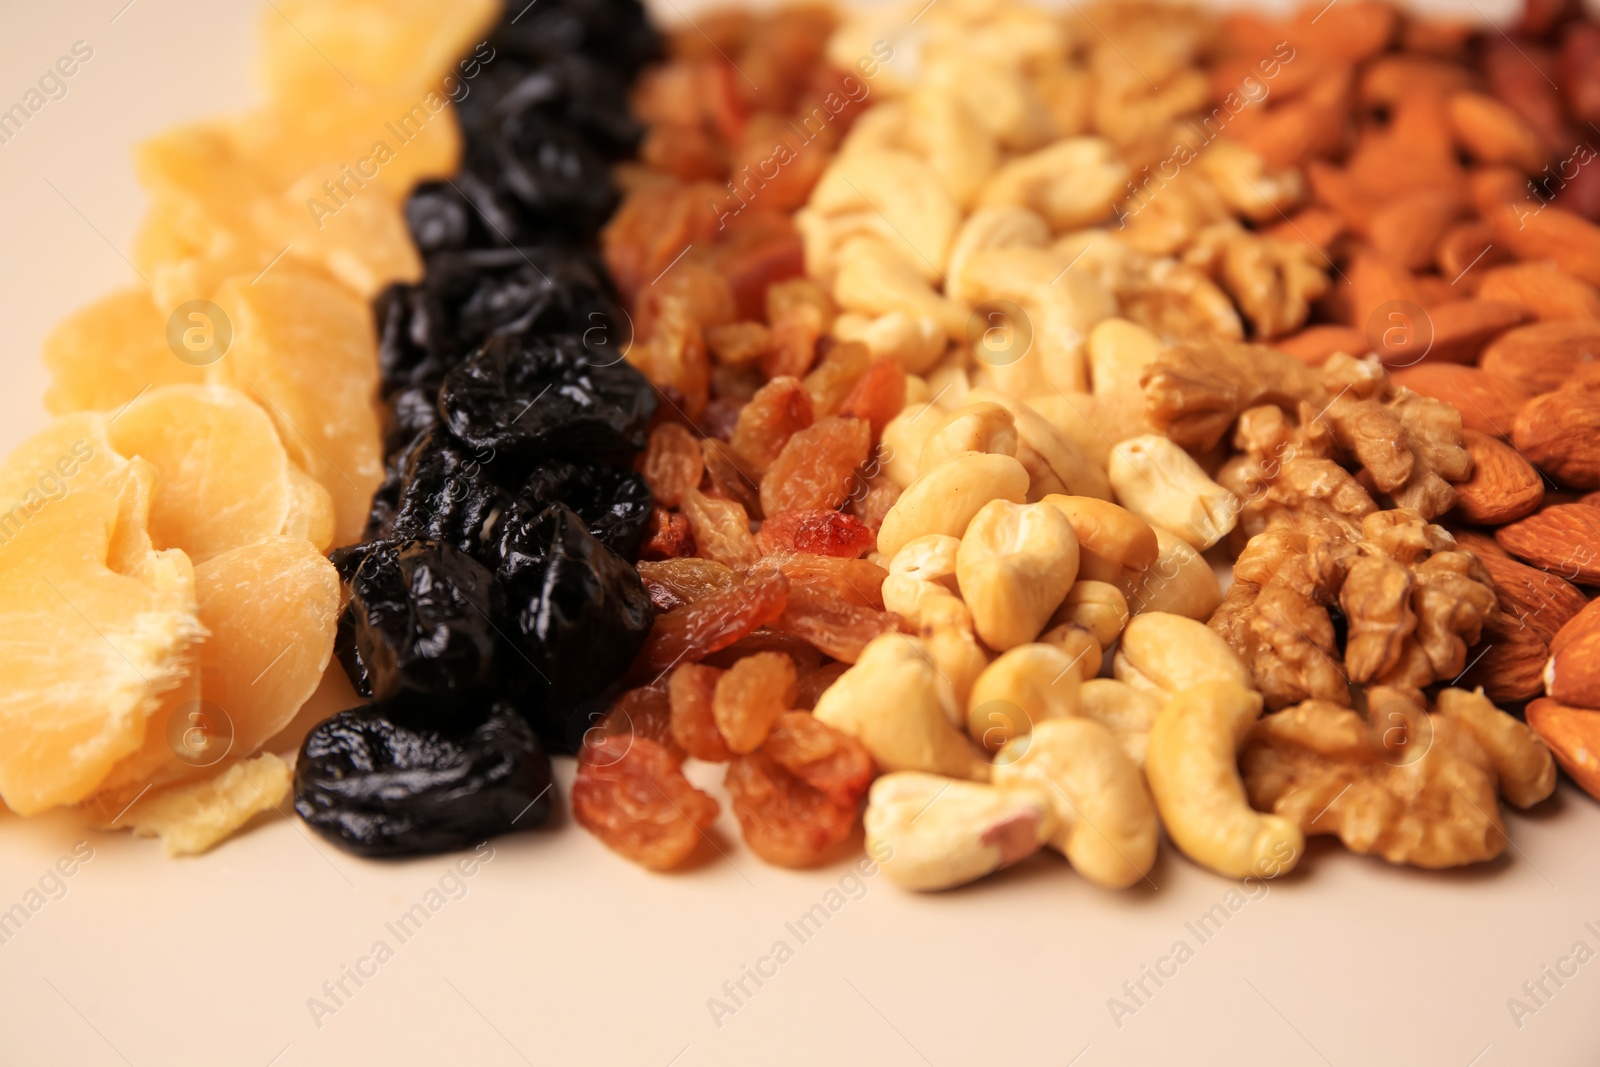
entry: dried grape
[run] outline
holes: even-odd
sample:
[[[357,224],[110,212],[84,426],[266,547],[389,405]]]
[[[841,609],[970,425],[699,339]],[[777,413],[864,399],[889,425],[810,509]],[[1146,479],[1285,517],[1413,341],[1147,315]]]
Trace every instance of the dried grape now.
[[[691,757],[710,762],[726,762],[734,757],[718,727],[713,708],[714,691],[723,672],[715,668],[693,663],[679,665],[672,673],[668,687],[671,700],[671,737]]]
[[[640,550],[640,560],[661,561],[692,556],[695,549],[694,539],[687,519],[680,514],[657,507],[652,510],[646,530],[646,538]]]
[[[867,560],[797,553],[777,552],[764,557],[763,563],[779,568],[794,583],[815,586],[828,586],[850,603],[879,610],[883,610],[882,585],[888,574],[883,568]]]
[[[709,438],[702,442],[706,473],[712,489],[717,496],[738,503],[750,518],[759,519],[762,514],[760,506],[758,483],[742,469],[726,443]]]
[[[849,664],[829,661],[811,669],[803,669],[799,675],[797,685],[796,708],[810,710],[814,708],[821,695],[848,669]]]
[[[757,545],[764,555],[790,552],[850,558],[856,558],[871,550],[877,541],[875,535],[862,520],[852,515],[829,509],[801,509],[777,513],[766,518],[756,536]]]
[[[777,628],[804,638],[826,654],[848,663],[854,663],[867,643],[882,634],[896,632],[900,626],[897,616],[854,603],[829,584],[814,584],[795,582],[791,586],[784,613],[774,624]]]
[[[879,440],[886,424],[904,408],[906,392],[906,373],[894,356],[882,356],[872,361],[863,375],[857,380],[839,408],[839,415],[866,420],[870,424],[872,440]]]
[[[870,753],[859,740],[822,722],[805,712],[790,711],[779,718],[761,749],[775,761],[838,804],[853,807],[865,796],[875,774],[874,763]]]
[[[872,362],[870,351],[865,345],[858,342],[840,342],[833,345],[816,369],[805,377],[804,384],[813,401],[814,408],[819,418],[840,413],[846,400],[866,374]]]
[[[763,385],[740,411],[728,443],[753,471],[763,472],[776,460],[791,437],[797,432],[810,426],[813,421],[813,407],[810,395],[797,377],[778,377]]]
[[[636,568],[654,602],[669,600],[675,605],[692,602],[712,592],[728,589],[738,577],[732,569],[716,561],[696,558],[684,558],[656,562],[643,560]]]
[[[857,821],[857,806],[838,804],[761,751],[735,758],[729,765],[725,784],[747,845],[767,862],[780,866],[799,868],[815,864],[835,845],[849,837]]]
[[[761,498],[764,513],[773,514],[788,510],[817,508],[836,509],[847,500],[856,469],[867,459],[871,445],[869,425],[861,420],[829,417],[795,433],[762,477]]]
[[[743,575],[728,589],[714,592],[659,616],[633,667],[633,674],[652,677],[680,661],[695,662],[732,644],[758,627],[771,623],[783,613],[789,590],[789,581],[778,570],[762,570]]]
[[[737,661],[717,681],[712,705],[717,728],[733,753],[750,753],[759,747],[778,718],[792,707],[796,696],[796,671],[794,663],[784,653],[768,651],[751,654]]]
[[[664,746],[643,736],[606,736],[584,747],[571,795],[574,818],[612,850],[651,870],[664,871],[681,865],[693,853],[705,829],[715,821],[719,808],[715,799],[693,787],[679,769],[679,759]]]
[[[696,490],[691,490],[684,495],[682,513],[689,523],[698,555],[734,567],[746,566],[760,558],[761,553],[749,528],[749,519],[743,507],[735,501],[709,497]]]
[[[687,429],[679,423],[665,422],[651,430],[641,469],[657,503],[669,508],[679,506],[684,493],[700,485],[703,462],[700,441]]]

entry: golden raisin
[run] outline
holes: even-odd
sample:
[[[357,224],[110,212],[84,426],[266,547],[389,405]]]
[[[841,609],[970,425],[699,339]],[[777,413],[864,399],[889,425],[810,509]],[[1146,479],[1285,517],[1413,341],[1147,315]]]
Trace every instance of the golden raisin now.
[[[857,821],[857,806],[839,804],[786,769],[769,755],[758,752],[736,758],[729,766],[725,784],[747,845],[767,862],[784,867],[805,867],[817,863],[832,847],[849,836]]]
[[[861,420],[830,417],[794,434],[763,476],[760,495],[764,513],[771,514],[794,509],[821,508],[836,509],[846,501],[856,469],[866,460],[871,446],[869,425]]]
[[[678,507],[685,492],[700,485],[703,462],[700,441],[682,424],[666,422],[651,430],[644,459],[642,472],[650,486],[656,502],[666,507]]]
[[[674,670],[669,681],[670,705],[670,730],[672,738],[690,757],[711,762],[726,762],[734,757],[718,729],[713,710],[713,693],[723,672],[715,668],[686,662]]]
[[[679,760],[664,746],[643,736],[608,736],[584,748],[572,792],[573,813],[577,821],[611,849],[652,870],[663,871],[679,866],[691,855],[703,833],[715,820],[720,808],[715,799],[692,786],[680,771]]]
[[[764,472],[779,455],[793,434],[810,426],[813,421],[813,404],[800,379],[788,376],[775,378],[760,388],[740,412],[729,442],[734,451],[755,471]]]
[[[792,707],[796,696],[796,671],[793,661],[781,652],[759,652],[739,660],[717,680],[712,707],[717,728],[731,750],[736,753],[749,753],[759,747],[778,718]]]
[[[854,807],[865,795],[874,777],[875,767],[870,753],[859,740],[822,722],[805,712],[793,711],[784,714],[770,732],[761,750],[812,787],[821,791],[837,804]]]

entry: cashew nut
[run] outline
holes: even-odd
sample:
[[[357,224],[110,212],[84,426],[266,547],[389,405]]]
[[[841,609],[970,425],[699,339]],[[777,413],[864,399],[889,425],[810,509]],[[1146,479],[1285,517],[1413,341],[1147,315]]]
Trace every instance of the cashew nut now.
[[[1086,681],[1098,676],[1103,660],[1103,648],[1090,631],[1074,623],[1065,623],[1050,627],[1038,637],[1037,642],[1059,648],[1068,658],[1081,678]]]
[[[1072,137],[1006,163],[990,179],[978,194],[979,205],[1016,204],[1030,208],[1045,218],[1057,232],[1079,228],[1103,219],[1123,193],[1129,171],[1110,142],[1100,137]]]
[[[946,706],[951,699],[920,640],[892,632],[877,637],[866,645],[855,664],[841,675],[819,698],[813,712],[817,720],[858,738],[886,770],[919,770],[976,780],[988,780],[989,768],[954,724],[959,712]]]
[[[1087,344],[1092,391],[1106,420],[1099,427],[1115,441],[1155,431],[1146,418],[1145,396],[1140,380],[1145,368],[1158,358],[1165,347],[1157,336],[1144,328],[1122,319],[1109,319],[1100,323],[1090,332]]]
[[[1211,564],[1188,544],[1163,528],[1155,529],[1159,550],[1157,561],[1139,580],[1131,592],[1131,608],[1137,612],[1164,612],[1202,621],[1207,620],[1221,602],[1220,585]]]
[[[984,402],[1000,405],[1012,413],[1020,440],[1017,457],[1030,472],[1030,499],[1037,500],[1053,495],[1068,495],[1092,497],[1109,501],[1112,495],[1111,484],[1102,467],[1083,454],[1070,439],[1061,434],[1028,404],[997,390],[976,387],[968,392],[967,403]],[[1047,487],[1052,480],[1065,491],[1058,492]]]
[[[875,317],[851,313],[840,316],[834,324],[833,334],[838,340],[859,342],[865,345],[875,358],[887,355],[893,358],[910,374],[919,374],[933,367],[944,354],[948,340],[944,329],[937,320],[923,316],[912,316],[902,310]]]
[[[969,205],[984,182],[999,164],[999,152],[994,138],[956,94],[946,89],[931,86],[913,94],[909,101],[908,125],[904,128],[906,146],[925,158],[952,201],[961,208]]]
[[[1064,438],[1077,446],[1078,450],[1103,472],[1108,467],[1110,451],[1113,443],[1109,430],[1101,429],[1107,420],[1094,397],[1087,392],[1053,391],[1026,398],[1027,404],[1043,418]]]
[[[1149,731],[1164,702],[1115,679],[1096,678],[1085,682],[1080,690],[1079,717],[1093,720],[1110,729],[1136,764],[1143,768],[1146,758]]]
[[[1171,613],[1147,612],[1134,615],[1125,628],[1119,648],[1113,660],[1113,672],[1116,678],[1161,700],[1176,692],[1209,682],[1226,682],[1248,689],[1254,685],[1250,670],[1224,639],[1201,622]]]
[[[991,648],[1002,651],[1033,640],[1072,587],[1078,572],[1078,544],[1071,525],[1059,511],[1048,505],[1025,505],[994,499],[983,506],[968,524],[957,552],[957,578],[963,599],[972,612],[977,635]]]
[[[915,481],[919,470],[919,459],[924,442],[943,418],[943,412],[929,403],[909,403],[885,425],[882,435],[883,472],[892,481],[903,488]]]
[[[1159,546],[1154,532],[1148,524],[1127,510],[1106,500],[1084,496],[1050,495],[1041,501],[1062,511],[1073,527],[1080,546],[1079,579],[1110,583],[1126,593],[1158,558]]]
[[[920,629],[938,626],[972,627],[972,617],[970,611],[957,595],[943,584],[921,580],[902,574],[890,574],[882,582],[882,593],[885,610],[898,614]]]
[[[872,784],[864,817],[865,843],[870,854],[880,858],[882,869],[896,885],[913,890],[940,890],[968,883],[1035,854],[1054,833],[1056,820],[1049,798],[1037,787],[1027,784],[1005,789],[923,773],[897,772],[880,777]]]
[[[1005,500],[1020,504],[1025,500],[1028,482],[1027,472],[1017,460],[1009,456],[985,453],[970,453],[949,460],[938,467],[920,474],[904,491],[885,517],[880,528],[877,543],[878,551],[891,558],[911,539],[929,534],[963,535],[968,524],[983,506],[993,500]]]
[[[1102,581],[1080,579],[1073,586],[1049,621],[1050,626],[1068,624],[1087,629],[1102,650],[1109,648],[1119,635],[1129,619],[1129,603],[1117,587]]]
[[[994,783],[1005,788],[1029,782],[1046,791],[1056,814],[1056,828],[1047,843],[1065,855],[1074,869],[1090,881],[1109,888],[1127,888],[1142,879],[1153,865],[1158,845],[1158,823],[1155,807],[1135,763],[1129,758],[1110,729],[1080,717],[1039,723],[1029,737],[1012,740],[995,756]]]
[[[1110,483],[1122,505],[1155,527],[1167,529],[1200,551],[1207,550],[1235,527],[1242,506],[1235,495],[1212,480],[1188,453],[1166,436],[1148,434],[1121,441],[1111,449],[1108,472]]]
[[[1167,832],[1177,846],[1198,863],[1229,877],[1275,877],[1292,869],[1304,851],[1304,834],[1294,822],[1279,816],[1251,810],[1237,768],[1237,751],[1263,708],[1262,695],[1234,682],[1212,681],[1179,691],[1163,707],[1150,731],[1145,773]]]
[[[965,307],[947,299],[936,292],[922,272],[899,250],[877,236],[856,234],[841,240],[831,257],[833,272],[832,294],[841,307],[874,316],[900,311],[915,317],[926,317],[937,321],[951,339],[965,339],[969,313]],[[809,243],[807,253],[808,269],[816,272]]]
[[[1528,726],[1497,708],[1485,695],[1481,688],[1472,691],[1456,688],[1446,688],[1440,692],[1437,701],[1438,713],[1452,717],[1467,729],[1487,755],[1497,774],[1503,796],[1517,808],[1527,808],[1547,798],[1554,790],[1556,782],[1555,764],[1550,751]]]
[[[915,271],[931,282],[943,277],[949,248],[961,215],[930,164],[908,151],[863,148],[839,155],[819,179],[809,202],[810,209],[833,216],[870,210],[882,224],[874,227]]]
[[[1042,248],[1049,243],[1049,229],[1045,221],[1033,212],[1019,206],[1007,204],[979,209],[969,216],[958,230],[950,253],[945,290],[949,297],[967,304],[979,303],[966,293],[961,282],[967,262],[973,255],[986,250],[1013,247],[1029,247]]]
[[[974,684],[990,663],[989,657],[972,633],[969,616],[967,624],[958,625],[937,621],[922,628],[922,639],[935,669],[943,682],[948,684],[953,701],[945,710],[954,711],[957,717],[952,720],[957,729],[966,730],[966,710]]]
[[[1016,456],[1019,441],[1014,419],[1010,411],[997,404],[986,402],[970,402],[959,409],[943,417],[924,442],[918,464],[919,470],[932,470],[942,462],[966,452],[979,452]]]
[[[1013,738],[1029,732],[1035,725],[1048,719],[1071,717],[1077,713],[1082,678],[1072,661],[1056,646],[1035,643],[1018,646],[1000,655],[979,674],[971,689],[967,705],[966,727],[970,736],[992,752]]]

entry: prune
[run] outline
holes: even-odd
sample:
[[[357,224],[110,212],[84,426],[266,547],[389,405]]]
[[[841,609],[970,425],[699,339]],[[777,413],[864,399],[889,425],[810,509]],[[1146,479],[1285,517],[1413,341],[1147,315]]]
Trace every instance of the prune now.
[[[734,753],[750,753],[760,746],[779,717],[792,708],[796,697],[796,670],[793,661],[781,652],[758,652],[738,660],[717,680],[712,705],[717,729]]]
[[[452,434],[470,446],[524,459],[563,454],[581,456],[644,448],[646,427],[655,410],[656,397],[648,382],[627,363],[599,364],[577,336],[564,335],[546,338],[497,337],[446,376],[439,395],[439,410]]]
[[[475,220],[475,211],[454,187],[445,182],[430,182],[418,186],[410,195],[405,206],[405,215],[409,230],[418,249],[425,257],[441,251],[463,249],[472,239]]]
[[[677,666],[668,682],[671,737],[690,757],[709,762],[726,762],[735,756],[718,728],[713,707],[715,689],[723,671],[699,664],[688,663]]]
[[[549,57],[534,65],[513,61],[489,65],[479,92],[470,94],[460,105],[461,122],[474,142],[507,147],[518,156],[525,154],[531,144],[537,153],[539,143],[528,134],[539,123],[571,133],[602,158],[611,162],[635,151],[643,132],[628,109],[626,84],[616,72],[579,54]],[[533,208],[542,205],[519,189],[518,193]]]
[[[499,25],[490,38],[490,46],[526,61],[537,62],[581,51],[612,66],[622,74],[631,76],[660,53],[660,42],[638,0],[567,0],[559,4],[543,3],[524,10]]]
[[[384,452],[388,456],[405,449],[425,432],[435,427],[439,422],[436,403],[436,390],[423,386],[412,386],[400,390],[388,398],[391,415],[385,434]]]
[[[425,539],[445,542],[476,557],[483,546],[485,524],[506,503],[507,495],[491,478],[486,468],[492,454],[471,452],[452,440],[441,428],[426,431],[405,453],[397,505],[389,537],[407,539]]]
[[[611,849],[652,870],[663,871],[679,866],[693,853],[705,829],[715,821],[719,808],[716,800],[692,786],[680,771],[681,758],[661,744],[640,735],[605,735],[584,746],[571,796],[575,819]]]
[[[636,558],[648,525],[652,508],[650,488],[642,476],[622,468],[548,460],[533,470],[510,505],[503,512],[490,532],[491,554],[486,560],[499,569],[503,577],[516,572],[526,559],[543,551],[540,545],[528,539],[539,515],[552,503],[564,503],[582,518],[590,532],[611,550],[628,561]]]
[[[372,694],[370,680],[355,643],[355,616],[353,606],[347,605],[341,613],[336,626],[334,650],[342,668],[356,693],[361,696],[370,698]]]
[[[849,836],[857,821],[857,805],[841,805],[794,774],[762,751],[735,758],[730,764],[724,783],[747,845],[767,862],[784,867],[806,867],[815,864],[836,844]]]
[[[546,711],[538,723],[551,743],[571,751],[589,724],[575,711],[580,702],[599,693],[621,675],[645,641],[655,613],[636,570],[590,534],[582,518],[562,504],[552,504],[526,527],[525,556],[520,557],[516,571],[501,570],[506,599],[508,629],[522,657],[538,677],[528,680],[542,696]],[[513,658],[507,666],[515,670],[519,664]]]
[[[778,570],[763,570],[740,576],[729,588],[709,593],[658,618],[630,673],[651,678],[680,661],[693,662],[729,646],[758,627],[772,622],[782,614],[787,601],[789,582]]]
[[[405,711],[381,703],[342,712],[316,726],[303,741],[295,771],[295,809],[314,831],[342,849],[362,856],[385,857],[434,853],[471,847],[491,836],[540,826],[550,815],[551,763],[524,718],[507,703],[494,703],[481,723],[461,734],[446,733],[406,723]]]
[[[423,540],[390,540],[364,543],[336,551],[331,558],[351,590],[350,609],[354,646],[374,696],[381,700],[406,692],[436,697],[463,697],[489,684],[494,678],[497,639],[492,619],[501,606],[493,577],[484,567],[448,543]]]
[[[876,540],[875,535],[861,520],[852,515],[828,509],[801,509],[777,513],[766,518],[756,536],[758,546],[765,555],[782,552],[792,552],[850,558],[857,558],[874,547]]]
[[[760,750],[812,787],[821,791],[837,804],[854,808],[867,793],[875,774],[874,762],[870,753],[859,740],[828,725],[803,712],[792,711],[780,716]],[[833,664],[835,668],[843,669],[843,665]]]
[[[480,180],[482,188],[499,213],[513,214],[522,220],[524,232],[537,232],[546,237],[575,239],[600,227],[617,203],[617,194],[609,175],[606,157],[594,149],[579,134],[535,112],[521,111],[495,117],[489,137],[468,137],[464,153],[464,168]]]
[[[828,417],[794,434],[762,477],[760,496],[764,512],[770,514],[793,509],[822,508],[837,509],[847,500],[856,470],[867,459],[871,446],[870,425],[863,420]]]

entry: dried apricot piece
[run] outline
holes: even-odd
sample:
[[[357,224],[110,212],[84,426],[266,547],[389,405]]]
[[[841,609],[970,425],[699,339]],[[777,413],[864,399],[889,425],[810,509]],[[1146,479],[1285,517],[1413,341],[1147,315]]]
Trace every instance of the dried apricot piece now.
[[[718,727],[713,708],[714,692],[723,671],[699,664],[688,663],[679,665],[673,672],[668,687],[671,699],[671,737],[691,757],[710,762],[725,762],[734,756]]]
[[[729,588],[711,593],[657,617],[650,634],[634,665],[633,673],[653,676],[681,661],[695,662],[732,644],[758,627],[773,622],[783,613],[789,590],[789,581],[778,570],[765,570],[744,575]]]
[[[849,558],[856,558],[875,547],[876,536],[863,521],[852,515],[829,509],[798,509],[767,516],[756,536],[757,545],[765,556],[783,551]]]
[[[114,571],[107,563],[120,523],[138,524],[137,507],[121,508],[124,489],[137,494],[132,464],[95,486],[80,487],[31,514],[0,543],[0,676],[6,680],[0,695],[0,797],[17,814],[32,815],[58,805],[76,803],[93,793],[113,765],[140,747],[165,694],[186,676],[192,646],[203,634],[196,603],[192,565],[181,551],[150,552],[136,561],[137,571]],[[136,531],[123,531],[126,542],[137,542]]]
[[[149,517],[149,532],[157,548],[182,548],[197,565],[218,554],[281,533],[299,502],[291,482],[289,459],[268,414],[238,391],[220,386],[178,385],[150,391],[131,403],[108,427],[109,440],[120,454],[144,458],[156,468],[157,476]]]
[[[664,746],[645,737],[608,736],[584,747],[572,792],[573,813],[577,821],[614,851],[651,870],[664,871],[678,866],[690,857],[703,833],[715,821],[719,808],[716,800],[692,786],[679,770],[679,761]]]
[[[737,661],[716,681],[712,708],[717,728],[732,752],[742,754],[752,752],[759,747],[778,718],[792,707],[796,696],[796,670],[793,661],[784,653],[767,651],[751,654]]]
[[[43,358],[54,379],[44,398],[46,409],[57,414],[80,410],[113,411],[149,388],[204,381],[204,368],[181,361],[167,344],[167,320],[158,312],[147,286],[115,291],[68,316],[53,329],[43,344]]]
[[[334,542],[343,545],[360,539],[373,494],[384,476],[380,429],[375,404],[377,389],[376,343],[370,310],[363,301],[327,278],[282,264],[251,284],[249,279],[232,279],[217,292],[216,301],[231,318],[235,341],[225,358],[213,367],[219,378],[258,402],[272,417],[291,460],[328,490],[335,504]]]
[[[763,476],[761,484],[761,502],[765,515],[796,509],[819,508],[837,509],[847,500],[857,467],[867,459],[871,446],[871,429],[863,420],[827,417],[793,435]]]
[[[762,751],[738,757],[730,765],[724,782],[747,845],[767,862],[780,866],[797,868],[811,866],[820,860],[830,848],[849,836],[857,822],[857,805],[841,805],[797,776]]]
[[[807,712],[791,711],[780,717],[762,746],[762,751],[786,769],[839,805],[854,807],[864,797],[875,775],[875,766],[869,751],[859,740],[820,721]]]

